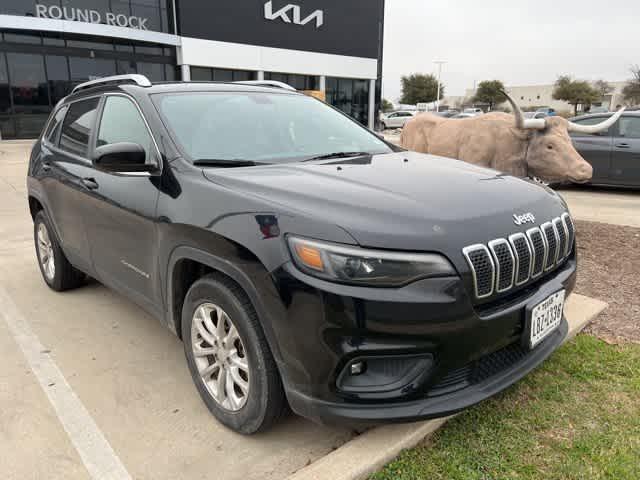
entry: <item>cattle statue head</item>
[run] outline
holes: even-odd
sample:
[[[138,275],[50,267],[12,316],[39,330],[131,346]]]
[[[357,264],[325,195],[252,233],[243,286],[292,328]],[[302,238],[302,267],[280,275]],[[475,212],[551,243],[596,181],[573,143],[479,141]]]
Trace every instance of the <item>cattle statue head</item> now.
[[[569,121],[561,117],[555,116],[542,119],[525,119],[521,110],[512,98],[507,94],[503,92],[514,111],[516,122],[516,128],[529,132],[526,154],[526,163],[529,176],[551,183],[569,181],[577,183],[584,183],[591,179],[593,172],[592,166],[575,150],[569,132],[580,132],[593,134],[604,131],[613,125],[620,117],[624,110],[624,107],[603,122],[593,125],[580,125]]]

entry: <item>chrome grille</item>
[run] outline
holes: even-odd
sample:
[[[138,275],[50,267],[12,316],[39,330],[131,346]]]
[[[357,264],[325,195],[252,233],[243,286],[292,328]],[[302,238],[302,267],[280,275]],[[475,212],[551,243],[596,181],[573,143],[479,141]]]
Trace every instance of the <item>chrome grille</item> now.
[[[476,297],[479,298],[484,298],[489,296],[493,293],[495,276],[495,267],[489,251],[485,245],[479,244],[464,248],[463,252],[471,268]]]
[[[526,236],[522,233],[518,233],[510,236],[509,241],[515,256],[515,260],[516,264],[515,269],[515,285],[521,285],[530,278],[533,258],[532,251]]]
[[[558,256],[558,235],[554,226],[552,222],[547,222],[542,225],[541,228],[545,238],[548,250],[547,258],[545,266],[545,271],[549,270],[553,267],[557,260]]]
[[[498,239],[489,242],[489,248],[493,256],[494,264],[496,268],[496,282],[495,286],[496,292],[500,293],[509,289],[513,286],[515,266],[515,258],[507,240],[503,239]]]
[[[565,213],[538,227],[531,228],[524,233],[518,232],[509,236],[508,240],[503,238],[495,239],[486,244],[476,244],[463,249],[463,253],[471,270],[476,298],[480,299],[488,297],[495,293],[502,293],[533,280],[558,265],[571,254],[575,236],[574,224],[569,214]]]
[[[546,262],[548,249],[545,238],[538,227],[528,230],[526,234],[532,248],[533,254],[534,255],[531,277],[536,278],[542,274]]]

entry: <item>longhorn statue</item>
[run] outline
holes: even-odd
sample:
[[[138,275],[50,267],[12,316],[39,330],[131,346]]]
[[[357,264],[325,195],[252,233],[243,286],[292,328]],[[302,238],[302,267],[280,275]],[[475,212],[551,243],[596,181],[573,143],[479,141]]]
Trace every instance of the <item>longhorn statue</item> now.
[[[606,130],[620,118],[624,107],[603,122],[593,125],[580,125],[557,116],[540,119],[525,119],[521,109],[507,93],[503,92],[513,109],[515,116],[499,112],[463,119],[448,119],[427,113],[418,115],[405,124],[401,137],[401,146],[409,150],[462,160],[474,164],[495,169],[515,176],[536,178],[549,183],[571,182],[584,183],[591,179],[593,171],[591,165],[583,159],[573,146],[569,132],[596,133]]]

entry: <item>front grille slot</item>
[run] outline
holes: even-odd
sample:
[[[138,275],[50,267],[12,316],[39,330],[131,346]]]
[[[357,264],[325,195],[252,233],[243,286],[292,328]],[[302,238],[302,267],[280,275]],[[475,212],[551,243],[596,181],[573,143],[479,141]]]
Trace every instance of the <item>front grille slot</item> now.
[[[510,289],[513,285],[515,265],[515,259],[508,242],[504,239],[497,239],[489,243],[489,249],[491,250],[496,268],[496,291],[500,293]]]
[[[557,232],[559,241],[558,246],[558,262],[565,258],[567,254],[567,240],[568,234],[565,228],[564,223],[561,218],[555,218],[552,222]]]
[[[515,285],[523,285],[531,276],[532,260],[532,251],[526,236],[522,232],[509,236],[509,241],[513,250],[516,262],[515,275]]]
[[[548,250],[545,239],[540,229],[536,227],[527,231],[527,237],[532,247],[533,256],[534,256],[532,264],[533,264],[531,277],[535,278],[541,275],[544,269]]]
[[[489,251],[486,246],[480,244],[465,248],[463,252],[471,269],[474,282],[475,293],[477,298],[484,298],[489,296],[493,293],[495,272],[494,264]]]
[[[568,213],[564,213],[561,217],[557,217],[539,227],[532,228],[523,233],[515,233],[507,239],[501,238],[491,240],[487,245],[477,244],[464,248],[463,253],[469,265],[473,279],[476,298],[480,299],[488,297],[495,293],[501,293],[540,277],[544,273],[559,265],[571,254],[575,237],[574,223]]]
[[[558,235],[555,228],[551,222],[547,222],[542,225],[541,229],[545,237],[546,243],[548,248],[548,252],[545,267],[545,271],[550,270],[555,264],[558,257]]]

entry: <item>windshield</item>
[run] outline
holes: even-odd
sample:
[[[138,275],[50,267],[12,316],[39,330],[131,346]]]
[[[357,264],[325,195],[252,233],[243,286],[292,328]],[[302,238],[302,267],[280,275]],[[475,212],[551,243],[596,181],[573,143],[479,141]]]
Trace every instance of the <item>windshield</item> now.
[[[163,118],[184,151],[193,160],[236,160],[273,163],[303,160],[339,152],[391,153],[392,149],[374,134],[320,101],[303,95],[245,92],[197,92],[193,93],[174,93],[157,95],[154,100]]]

